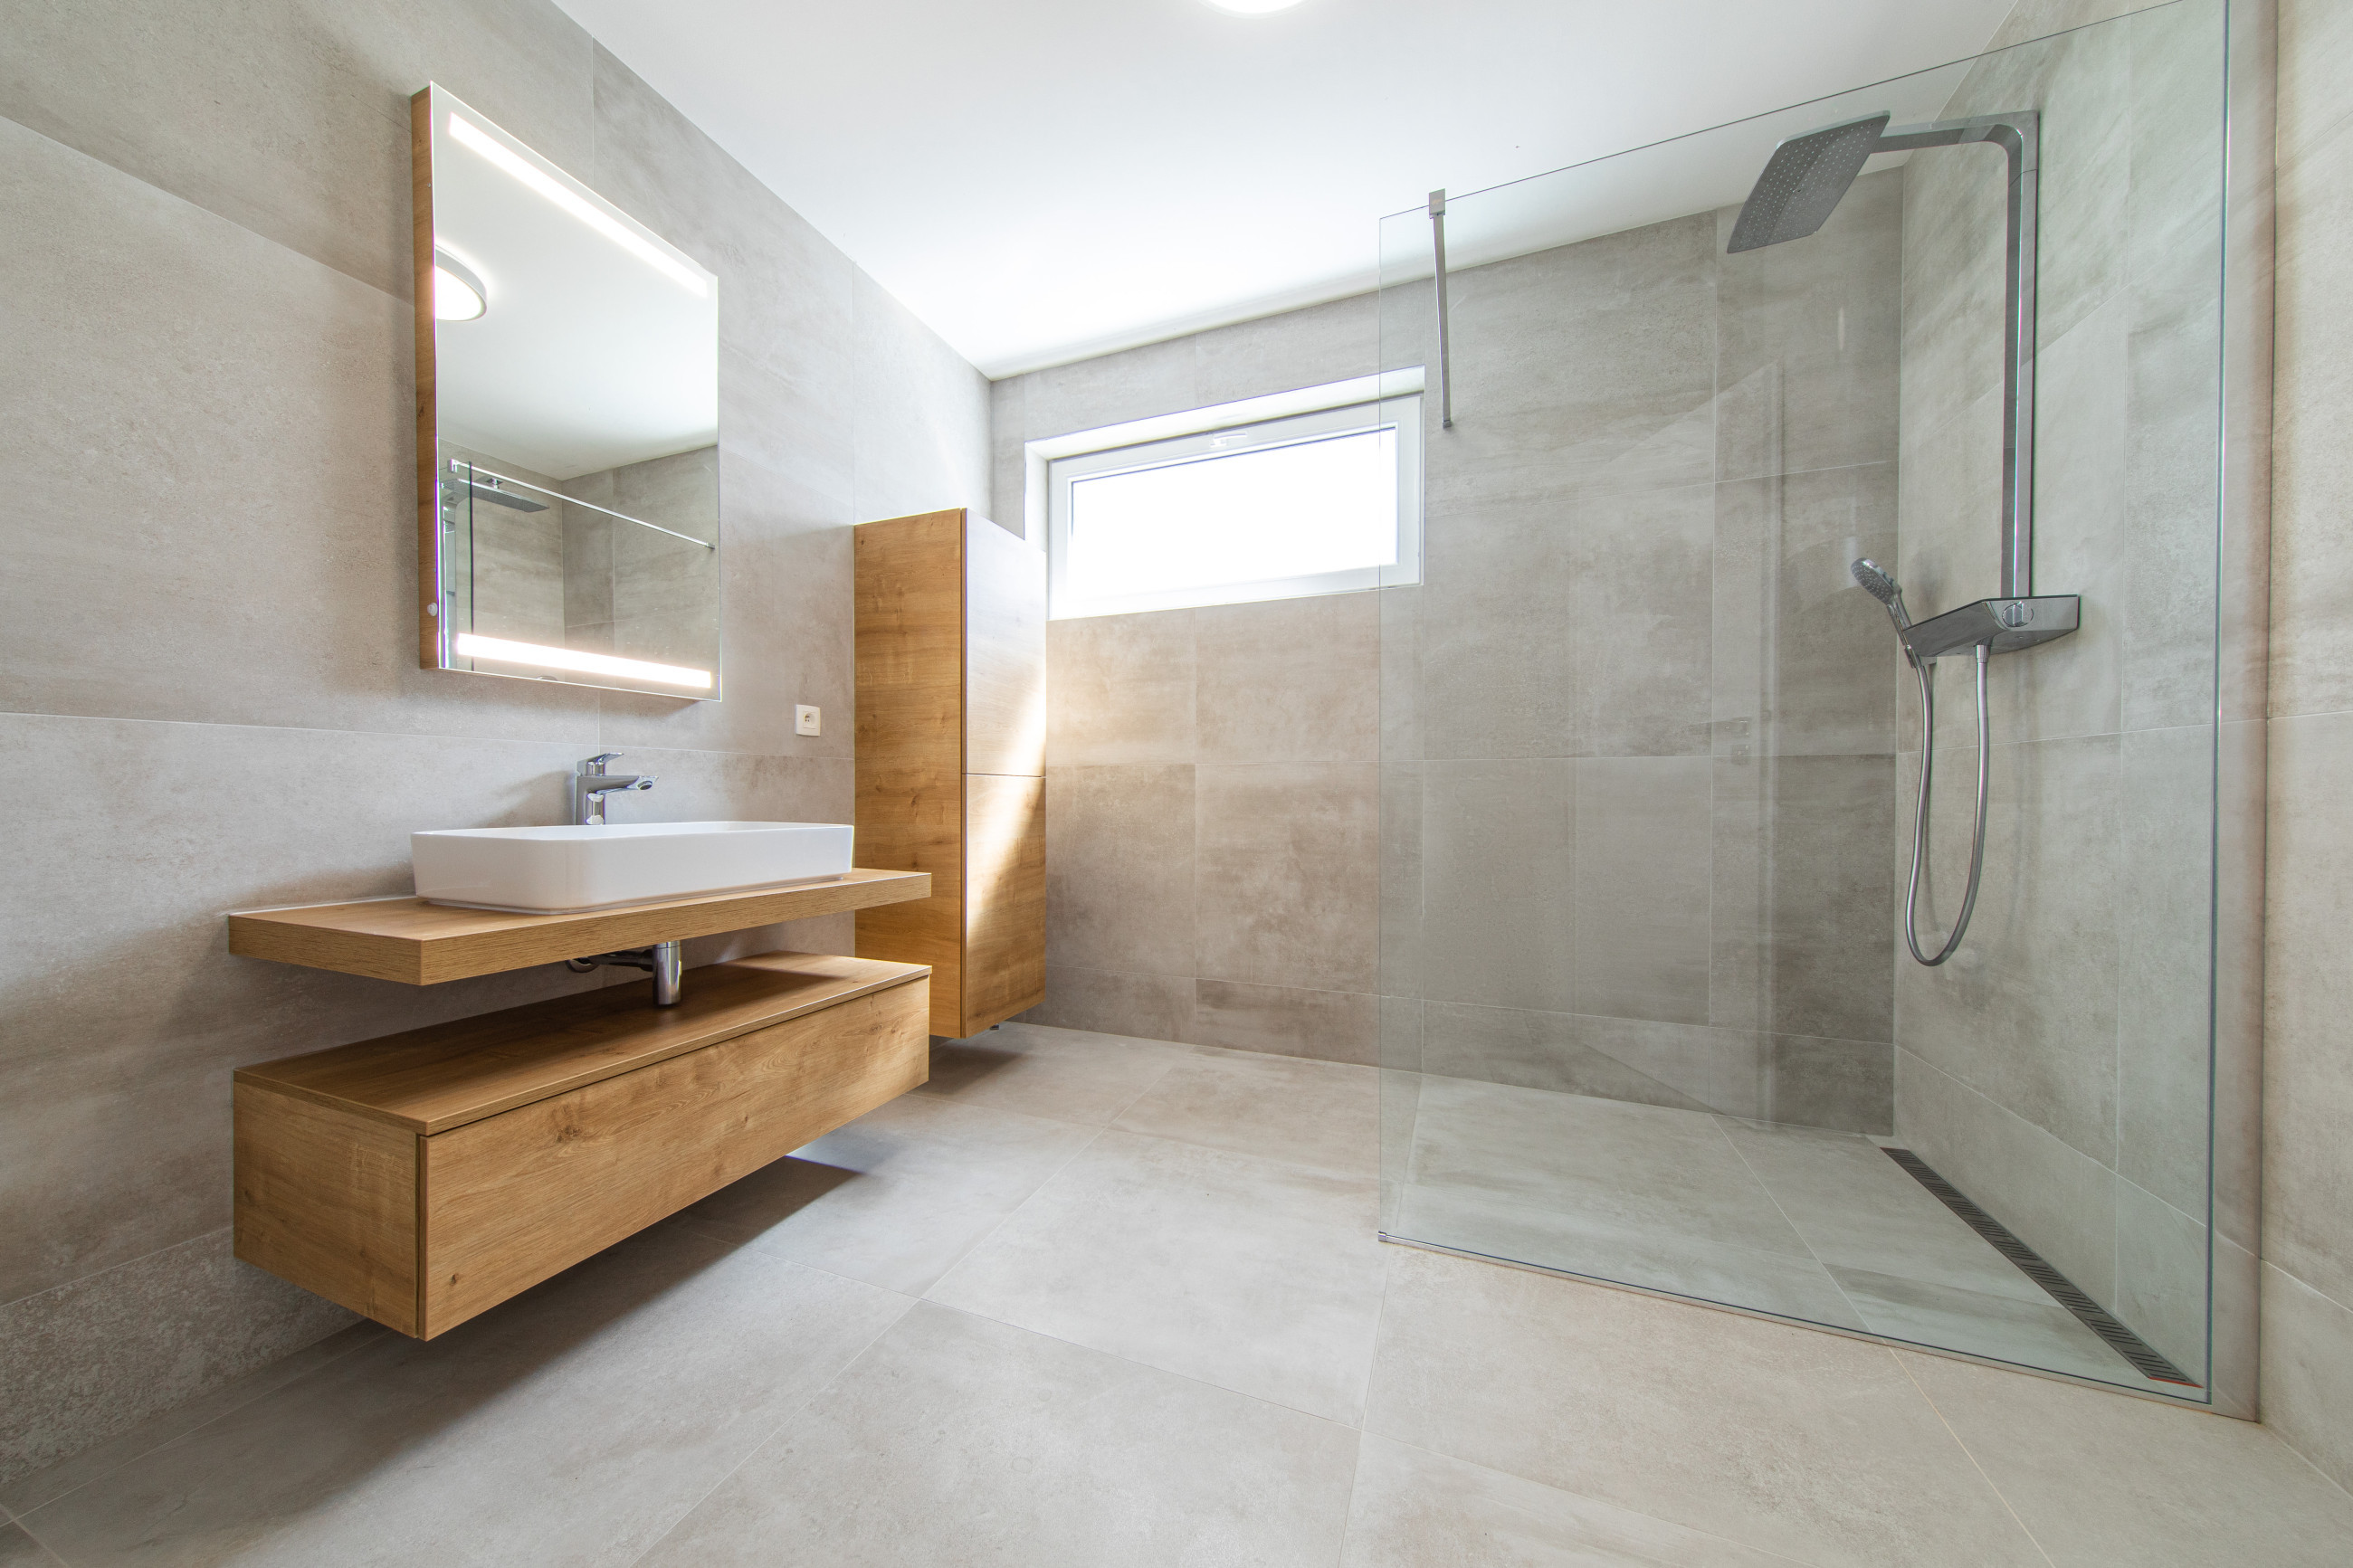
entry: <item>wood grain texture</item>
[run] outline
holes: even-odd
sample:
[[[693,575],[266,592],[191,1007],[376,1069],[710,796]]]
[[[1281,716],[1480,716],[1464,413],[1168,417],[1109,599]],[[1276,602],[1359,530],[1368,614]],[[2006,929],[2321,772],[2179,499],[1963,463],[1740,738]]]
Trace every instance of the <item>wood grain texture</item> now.
[[[433,281],[435,226],[432,190],[431,88],[416,92],[411,98],[412,238],[414,276],[415,396],[417,424],[418,633],[420,667],[430,670],[440,667],[440,622],[438,618],[440,530],[437,497],[438,439],[437,372]]]
[[[962,966],[962,1016],[957,1037],[968,1037],[1043,1002],[1045,978],[1045,780],[1032,777],[969,774],[965,781],[966,795],[965,952]]]
[[[610,986],[242,1068],[236,1082],[417,1136],[436,1134],[875,993],[924,979],[921,967],[837,955],[777,952],[691,970],[679,1005],[665,1009],[650,1005],[650,981]]]
[[[960,1038],[1031,1004],[1043,993],[1042,791],[1015,785],[1043,779],[1045,563],[1042,555],[987,521],[960,509],[868,523],[857,529],[857,828],[860,858],[872,865],[930,872],[934,887],[929,899],[860,912],[856,924],[859,954],[931,968],[932,1032]],[[976,825],[975,805],[992,815]]]
[[[965,513],[956,510],[864,523],[855,529],[854,602],[856,667],[856,753],[859,758],[931,766],[947,774],[963,772],[964,601],[962,559]]]
[[[925,1081],[928,1059],[925,997],[919,984],[892,987],[436,1136],[425,1144],[427,1224],[421,1334],[435,1336]]]
[[[673,900],[578,914],[518,915],[442,907],[412,898],[234,913],[227,917],[231,953],[416,984],[429,984],[588,955],[929,897],[930,880],[921,873],[860,868],[837,882]]]
[[[964,896],[963,820],[965,802],[961,776],[919,763],[861,757],[856,765],[855,821],[860,858],[931,876],[930,897],[859,911],[856,921],[856,952],[861,956],[932,968],[932,999],[935,1023],[952,1023],[959,1015]]]
[[[234,1245],[237,1257],[402,1332],[418,1333],[417,1139],[416,1133],[240,1081],[234,1087]]]
[[[1043,776],[1045,763],[1047,562],[1044,553],[986,520],[972,516],[965,524],[965,692],[964,773],[973,774]]]

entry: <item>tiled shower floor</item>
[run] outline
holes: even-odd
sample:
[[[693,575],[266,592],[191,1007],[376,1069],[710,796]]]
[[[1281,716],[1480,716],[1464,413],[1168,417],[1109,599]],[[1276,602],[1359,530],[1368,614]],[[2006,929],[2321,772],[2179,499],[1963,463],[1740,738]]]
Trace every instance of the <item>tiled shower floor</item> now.
[[[1378,1075],[1366,1068],[1015,1026],[936,1050],[932,1084],[428,1344],[363,1325],[49,1470],[0,1484],[0,1568],[221,1564],[714,1568],[775,1564],[1151,1568],[1160,1565],[1788,1568],[2342,1565],[2353,1501],[2262,1427],[2087,1388],[1376,1240]]]
[[[1409,1165],[1386,1228],[1415,1240],[2175,1395],[2185,1390],[2147,1379],[1865,1137],[1452,1078],[1390,1074],[1388,1137],[1405,1139]]]

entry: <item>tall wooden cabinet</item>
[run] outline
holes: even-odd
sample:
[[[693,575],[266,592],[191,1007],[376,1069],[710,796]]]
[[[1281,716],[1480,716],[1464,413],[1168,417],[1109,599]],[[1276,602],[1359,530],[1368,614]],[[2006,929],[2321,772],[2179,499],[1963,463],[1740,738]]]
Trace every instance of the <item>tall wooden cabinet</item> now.
[[[1045,930],[1044,800],[1046,562],[1043,554],[988,521],[960,509],[865,523],[855,529],[857,861],[865,868],[929,871],[932,897],[858,913],[857,955],[931,966],[931,1033],[965,1038],[1043,1000]]]

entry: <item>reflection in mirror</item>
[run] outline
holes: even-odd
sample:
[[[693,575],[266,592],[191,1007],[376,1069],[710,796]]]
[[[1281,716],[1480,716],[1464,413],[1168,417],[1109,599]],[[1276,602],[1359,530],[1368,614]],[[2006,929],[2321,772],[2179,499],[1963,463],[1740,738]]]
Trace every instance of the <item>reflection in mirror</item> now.
[[[437,86],[417,95],[420,453],[431,454],[420,481],[420,573],[427,588],[421,627],[427,666],[704,699],[718,697],[721,636],[716,381],[716,278]]]

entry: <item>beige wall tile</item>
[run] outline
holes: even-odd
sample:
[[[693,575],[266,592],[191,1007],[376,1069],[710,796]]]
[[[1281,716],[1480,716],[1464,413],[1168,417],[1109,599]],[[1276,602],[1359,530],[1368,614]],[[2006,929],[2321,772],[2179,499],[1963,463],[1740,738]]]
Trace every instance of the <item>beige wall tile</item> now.
[[[1195,1008],[1187,1032],[1177,1037],[1199,1045],[1368,1066],[1380,1062],[1380,998],[1368,994],[1250,984],[1205,978],[1194,982]]]
[[[1052,964],[1077,968],[1176,976],[1195,973],[1195,770],[1187,764],[1048,768],[1048,952]]]
[[[1198,407],[1209,401],[1199,396],[1196,340],[1180,338],[1033,373],[1024,377],[1024,436],[1029,439],[1062,435]]]
[[[2118,903],[2120,976],[2118,1013],[2116,1167],[2121,1174],[2177,1209],[2203,1214],[2210,1186],[2209,1114],[2215,1062],[2210,1034],[2209,992],[2212,967],[2214,731],[2203,727],[2129,733],[2120,740]]]
[[[1858,179],[1810,242],[1719,257],[1716,291],[1719,318],[1717,478],[1732,479],[1889,461],[1896,453],[1897,335],[1901,304],[1903,174],[1890,169]],[[1730,205],[1715,213],[1719,244],[1727,241],[1739,207]]]
[[[2274,479],[2271,704],[2275,715],[2353,709],[2353,534],[2344,524],[2344,497],[2353,493],[2353,452],[2338,436],[2353,415],[2353,328],[2342,306],[2353,279],[2353,131],[2339,121],[2326,131],[2312,131],[2279,175],[2276,396]],[[2321,111],[2287,93],[2282,98],[2283,135]],[[2305,69],[2291,53],[2283,55],[2284,73]],[[2324,11],[2306,0],[2287,14]],[[2326,68],[2342,75],[2345,55]],[[2320,103],[2343,100],[2341,86]]]
[[[2353,915],[2353,826],[2344,812],[2344,783],[2353,763],[2353,715],[2327,714],[2272,721],[2268,855],[2273,869],[2267,900],[2263,1210],[2265,1259],[2340,1301],[2353,1297],[2353,1242],[2346,1219],[2353,1203],[2353,1056],[2346,1048],[2346,1019],[2353,1014],[2353,978],[2345,961],[2345,932]]]
[[[1377,978],[1378,820],[1377,764],[1363,763],[1203,764],[1196,769],[1198,839],[1195,887],[1197,962],[1201,977],[1324,991],[1371,993]]]
[[[1571,531],[1562,505],[1541,498],[1467,501],[1432,511],[1425,525],[1425,576],[1412,610],[1415,700],[1422,754],[1435,758],[1560,756],[1578,749],[1575,726],[1577,637],[1571,619]]]
[[[1589,498],[1572,509],[1564,567],[1572,664],[1569,751],[1574,754],[1609,756],[1700,756],[1709,750],[1712,620],[1711,575],[1715,524],[1715,486],[1698,485]]]
[[[1716,487],[1713,571],[1712,718],[1725,740],[1768,754],[1873,754],[1894,751],[1899,687],[1890,676],[1899,647],[1882,607],[1856,587],[1849,567],[1860,556],[1893,565],[1896,559],[1896,469],[1892,462],[1731,482]]]
[[[1905,1048],[2098,1161],[2112,1164],[2115,1153],[2119,944],[2119,741],[2113,735],[1996,748],[1981,896],[1961,951],[1933,971],[1904,959],[1896,968],[1896,1039]],[[1939,750],[1938,810],[1932,822],[1930,889],[1919,900],[1924,945],[1949,929],[1965,886],[1972,830],[1973,754],[1958,748]],[[1903,763],[1899,833],[1908,834],[1916,757]],[[1970,1171],[1946,1173],[1971,1192]]]
[[[2112,1301],[2115,1282],[2116,1178],[2107,1167],[2054,1137],[2047,1131],[1940,1070],[1900,1045],[1895,1052],[1894,1135],[2097,1300]]]
[[[1380,606],[1377,593],[1357,593],[1207,607],[1193,611],[1196,646],[1195,716],[1198,762],[1218,763],[1373,761],[1378,753]]]
[[[2280,5],[2274,437],[2273,482],[2268,844],[2264,963],[2262,1335],[2262,1399],[2265,1419],[2337,1484],[2353,1487],[2353,1395],[2345,1375],[2353,1350],[2353,1229],[2345,1219],[2353,1187],[2346,1130],[2353,1123],[2353,1079],[2344,1047],[2347,994],[2342,958],[2348,830],[2342,801],[2345,763],[2353,752],[2353,687],[2346,627],[2353,622],[2353,550],[2345,523],[2353,465],[2342,435],[2353,406],[2353,312],[2348,312],[2348,235],[2353,233],[2353,13],[2322,0],[2285,0]]]
[[[1049,763],[1056,767],[1193,763],[1197,756],[1196,610],[1183,609],[1145,614],[1055,620],[1048,622]]]
[[[856,274],[853,296],[853,360],[858,393],[853,418],[857,510],[863,520],[965,507],[987,515],[990,505],[987,381],[862,269]]]
[[[1430,999],[1561,1013],[1570,1012],[1575,947],[1575,764],[1565,760],[1430,763],[1423,764],[1420,813],[1420,994]]]
[[[1092,971],[1049,963],[1044,1003],[1018,1016],[1021,1022],[1101,1032],[1145,1039],[1182,1040],[1194,1019],[1196,982],[1192,977]]]
[[[1715,477],[1715,251],[1714,214],[1698,215],[1451,275],[1451,343],[1456,407],[1479,414],[1427,442],[1428,493],[1433,512],[1474,495],[1493,499],[1647,489],[1708,481]],[[1436,400],[1426,400],[1425,416],[1436,433]]]
[[[229,1231],[222,1228],[0,1307],[0,1477],[15,1478],[126,1430],[138,1421],[294,1352],[355,1321],[345,1310],[233,1258]]]
[[[2345,1412],[2353,1407],[2353,1309],[2316,1289],[2274,1264],[2266,1262],[2262,1271],[2262,1400],[2263,1419],[2320,1470],[2341,1486],[2353,1489],[2353,1432],[2348,1432]]]
[[[414,533],[398,522],[414,493],[408,378],[410,312],[405,304],[17,125],[0,120],[0,144],[13,176],[0,193],[0,219],[14,237],[4,261],[22,325],[0,342],[0,458],[16,483],[47,499],[16,540],[0,616],[0,700],[16,710],[593,739],[595,697],[540,682],[470,679],[415,668]]]
[[[1687,1024],[1708,1022],[1712,759],[1697,757],[1589,757],[1576,762],[1575,940],[1570,1012]]]
[[[1194,339],[1198,395],[1205,405],[1360,377],[1374,373],[1379,350],[1377,296],[1366,294],[1199,333]]]
[[[226,27],[211,10],[102,0],[68,12],[11,5],[3,23],[14,44],[0,88],[0,114],[210,210],[269,240],[405,300],[410,292],[408,97],[435,80],[580,178],[591,178],[590,37],[554,7],[506,0],[434,0],[398,10],[260,0]]]
[[[2127,1180],[2116,1183],[2116,1278],[2112,1309],[2117,1317],[2194,1379],[2202,1383],[2208,1342],[2208,1231],[2204,1222],[2156,1197]]]

